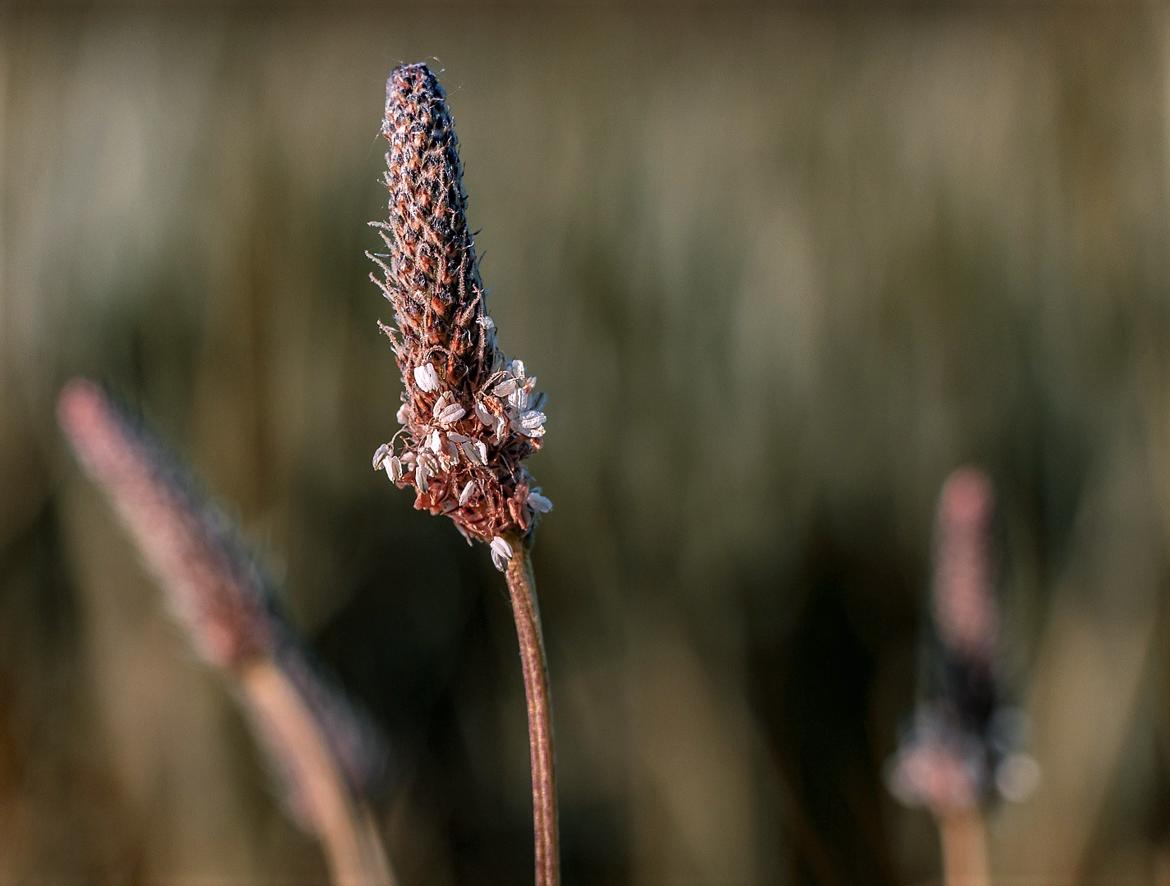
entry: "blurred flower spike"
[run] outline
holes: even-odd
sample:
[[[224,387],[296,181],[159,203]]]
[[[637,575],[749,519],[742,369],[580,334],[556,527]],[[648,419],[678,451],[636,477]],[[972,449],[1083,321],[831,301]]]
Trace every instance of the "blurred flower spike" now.
[[[142,425],[126,416],[96,383],[76,378],[63,389],[58,402],[59,422],[81,465],[108,497],[174,609],[188,629],[195,647],[210,664],[232,670],[269,655],[288,641],[275,593],[261,569],[237,539],[231,521],[199,495],[187,474]]]
[[[1025,720],[1020,713],[1003,705],[999,680],[999,576],[993,549],[995,502],[990,479],[979,469],[967,467],[954,471],[942,486],[936,518],[934,567],[927,632],[921,660],[920,697],[915,714],[889,767],[888,782],[893,795],[908,805],[925,807],[940,817],[971,810],[999,798],[1015,802],[1025,798],[1034,788],[1040,775],[1033,759],[1018,751],[1025,738]]]
[[[468,226],[457,139],[441,85],[425,64],[411,64],[394,69],[388,81],[382,133],[389,144],[385,182],[390,193],[388,220],[371,223],[380,233],[389,252],[369,255],[380,271],[370,275],[393,307],[395,326],[380,325],[391,342],[405,387],[396,417],[401,427],[392,439],[378,447],[372,462],[399,488],[414,488],[416,508],[449,516],[469,542],[474,538],[490,544],[495,566],[504,570],[514,551],[511,542],[530,533],[539,517],[553,506],[534,484],[523,462],[541,447],[545,430],[544,397],[521,360],[507,360],[496,344],[496,327],[486,310],[486,292],[480,279],[472,234]]]
[[[305,707],[349,790],[362,794],[379,792],[387,777],[389,755],[385,740],[372,721],[314,664],[282,609],[279,591],[245,548],[229,518],[201,495],[186,468],[158,442],[141,421],[129,417],[99,385],[81,378],[67,383],[58,400],[58,421],[81,466],[112,505],[197,651],[206,662],[225,671],[241,690],[239,698],[284,788],[283,799],[294,818],[309,830],[325,831],[318,794],[322,778],[308,770],[301,744],[292,741],[290,727],[276,713],[287,706],[270,702],[270,690],[258,694],[249,688],[259,673],[277,671]]]

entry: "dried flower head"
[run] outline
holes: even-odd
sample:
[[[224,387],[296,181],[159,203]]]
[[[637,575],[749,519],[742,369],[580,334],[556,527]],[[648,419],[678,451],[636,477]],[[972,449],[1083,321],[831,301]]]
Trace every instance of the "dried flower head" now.
[[[441,85],[424,63],[398,67],[389,76],[382,132],[389,144],[385,182],[390,193],[388,221],[375,222],[389,253],[368,255],[381,271],[370,275],[394,309],[395,327],[379,324],[391,342],[405,385],[397,415],[401,429],[374,454],[373,469],[384,469],[395,486],[414,488],[416,508],[450,516],[465,537],[491,543],[495,565],[504,569],[512,551],[504,536],[529,534],[539,515],[551,509],[551,502],[536,489],[523,461],[540,448],[545,431],[544,399],[522,361],[507,360],[496,344],[495,324],[486,312],[486,292],[480,279],[472,234],[468,225],[457,139]]]

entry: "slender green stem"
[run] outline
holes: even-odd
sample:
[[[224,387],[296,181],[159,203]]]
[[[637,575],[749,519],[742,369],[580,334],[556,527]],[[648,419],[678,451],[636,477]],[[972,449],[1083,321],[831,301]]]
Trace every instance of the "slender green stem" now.
[[[521,538],[513,536],[507,539],[516,553],[509,563],[506,574],[518,639],[527,704],[532,781],[535,855],[535,886],[559,886],[560,876],[558,819],[551,703],[547,665],[535,585],[530,558]]]

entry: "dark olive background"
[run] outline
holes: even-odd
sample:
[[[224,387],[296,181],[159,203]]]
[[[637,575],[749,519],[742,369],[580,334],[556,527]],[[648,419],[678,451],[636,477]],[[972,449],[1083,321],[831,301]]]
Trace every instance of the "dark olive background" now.
[[[1004,669],[1011,695],[1029,712],[1043,779],[1033,798],[994,816],[991,851],[1004,882],[1150,882],[1170,876],[1165,605],[1170,506],[1170,15],[1156,5],[1058,4],[749,7],[483,4],[337,7],[159,5],[6,4],[0,21],[0,883],[304,884],[325,875],[316,846],[284,819],[229,689],[196,661],[105,504],[72,463],[52,420],[55,392],[74,373],[105,380],[148,417],[227,508],[283,586],[306,639],[391,738],[396,776],[381,803],[383,828],[403,884],[517,884],[530,877],[530,810],[522,686],[506,598],[488,557],[369,470],[370,452],[392,432],[400,382],[374,320],[388,317],[363,257],[384,202],[378,132],[385,76],[394,63],[427,59],[443,74],[462,144],[470,206],[502,346],[536,372],[549,394],[549,436],[531,468],[555,504],[534,548],[555,694],[567,884],[910,884],[937,876],[937,845],[929,819],[890,800],[881,774],[910,706],[935,496],[946,473],[964,462],[985,466],[1000,492],[1006,549]]]

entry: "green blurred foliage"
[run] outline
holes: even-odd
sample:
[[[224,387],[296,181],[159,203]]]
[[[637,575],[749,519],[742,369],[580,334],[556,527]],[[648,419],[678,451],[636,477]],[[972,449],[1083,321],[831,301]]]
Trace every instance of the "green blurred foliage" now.
[[[393,431],[400,383],[375,318],[388,318],[363,258],[384,203],[378,133],[384,76],[395,63],[426,59],[442,71],[461,139],[471,211],[503,348],[524,359],[549,393],[549,437],[532,470],[556,504],[534,548],[555,692],[566,882],[638,884],[895,883],[934,877],[938,856],[929,820],[887,798],[881,772],[913,699],[914,657],[937,487],[955,465],[979,463],[997,482],[1008,554],[1006,675],[1033,722],[1032,748],[1045,772],[1038,794],[993,821],[993,861],[1006,877],[1147,882],[1169,865],[1164,604],[1170,498],[1170,98],[1170,17],[1158,9],[1065,5],[904,12],[430,7],[396,9],[0,7],[0,882],[319,883],[324,870],[313,843],[284,821],[228,689],[196,663],[109,511],[71,463],[52,420],[57,388],[78,372],[107,381],[141,409],[197,471],[282,581],[299,624],[322,658],[390,734],[397,772],[380,808],[390,851],[405,884],[520,883],[531,875],[523,695],[506,597],[487,557],[368,470],[370,452]]]

